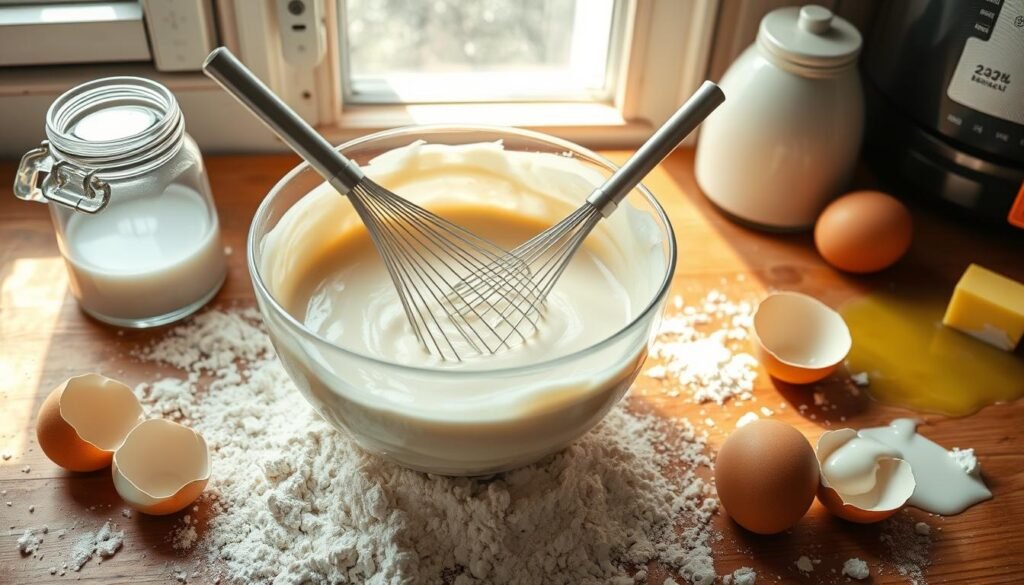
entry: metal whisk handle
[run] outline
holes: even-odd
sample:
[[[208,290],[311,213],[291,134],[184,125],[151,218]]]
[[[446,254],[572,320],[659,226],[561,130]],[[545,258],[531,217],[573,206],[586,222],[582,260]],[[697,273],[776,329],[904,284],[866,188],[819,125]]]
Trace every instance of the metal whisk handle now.
[[[337,152],[330,144],[278,97],[225,47],[219,47],[210,53],[202,67],[204,72],[216,81],[307,162],[336,189],[343,194],[348,194],[365,176],[357,165]]]
[[[587,201],[600,210],[603,216],[607,217],[613,212],[624,197],[666,157],[715,109],[725,101],[725,95],[717,85],[710,81],[705,81],[697,91],[656,131],[652,137],[639,148],[637,152],[600,187],[589,196]]]

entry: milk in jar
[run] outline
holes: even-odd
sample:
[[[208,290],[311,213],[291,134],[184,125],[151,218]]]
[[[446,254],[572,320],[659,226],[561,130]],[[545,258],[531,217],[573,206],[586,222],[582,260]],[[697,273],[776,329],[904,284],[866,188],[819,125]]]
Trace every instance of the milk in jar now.
[[[226,268],[218,221],[201,155],[194,141],[185,132],[183,116],[171,92],[160,84],[141,78],[121,77],[92,81],[69,90],[55,101],[46,115],[46,141],[22,157],[14,193],[23,199],[48,203],[62,254],[68,267],[71,290],[85,312],[103,322],[126,327],[151,327],[175,321],[199,309],[215,295],[225,278]]]

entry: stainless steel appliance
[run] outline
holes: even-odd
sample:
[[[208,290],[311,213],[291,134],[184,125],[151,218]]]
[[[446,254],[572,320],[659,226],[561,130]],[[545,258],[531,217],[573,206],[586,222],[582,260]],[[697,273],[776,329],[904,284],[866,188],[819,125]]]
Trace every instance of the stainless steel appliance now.
[[[1024,229],[1024,0],[901,0],[880,3],[867,44],[863,63],[869,111],[867,158],[883,178],[895,182],[894,191],[927,199],[938,199],[980,218]]]

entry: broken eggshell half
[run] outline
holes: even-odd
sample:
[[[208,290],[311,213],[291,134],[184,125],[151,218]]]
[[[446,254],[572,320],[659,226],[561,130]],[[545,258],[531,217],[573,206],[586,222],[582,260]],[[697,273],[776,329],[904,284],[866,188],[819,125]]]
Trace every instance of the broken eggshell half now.
[[[753,319],[753,326],[758,343],[760,360],[770,375],[777,379],[793,384],[808,384],[823,379],[833,372],[846,357],[852,346],[852,339],[846,323],[838,313],[814,297],[794,292],[772,293],[760,303]]]
[[[816,454],[820,470],[820,483],[817,496],[820,502],[835,516],[856,523],[875,523],[890,517],[903,507],[916,488],[916,482],[910,464],[902,459],[888,446],[868,438],[860,437],[855,430],[849,428],[825,432],[817,441]]]
[[[138,425],[143,415],[143,410],[132,390],[125,384],[96,373],[88,373],[70,378],[52,390],[41,406],[37,417],[36,430],[38,442],[45,455],[56,464],[68,470],[80,472],[94,471],[110,465],[114,452],[120,447],[131,430]]]
[[[150,419],[141,423],[131,431],[113,457],[112,471],[115,488],[121,497],[136,510],[150,515],[164,515],[176,512],[190,505],[204,490],[210,477],[211,463],[207,444],[202,436],[193,429],[177,423],[161,419]]]

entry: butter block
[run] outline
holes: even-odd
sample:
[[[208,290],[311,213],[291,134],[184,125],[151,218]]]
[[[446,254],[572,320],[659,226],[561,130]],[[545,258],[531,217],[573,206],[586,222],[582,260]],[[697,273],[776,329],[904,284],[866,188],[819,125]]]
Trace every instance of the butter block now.
[[[943,324],[961,331],[1003,350],[1012,351],[1024,334],[1024,285],[978,265],[971,263],[956,286],[943,320]]]

